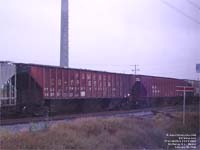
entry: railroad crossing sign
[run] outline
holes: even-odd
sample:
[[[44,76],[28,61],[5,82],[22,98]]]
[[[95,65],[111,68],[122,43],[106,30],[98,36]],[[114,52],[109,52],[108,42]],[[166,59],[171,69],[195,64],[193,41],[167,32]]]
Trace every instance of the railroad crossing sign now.
[[[194,87],[188,86],[176,86],[176,91],[179,92],[194,92]]]
[[[185,123],[185,104],[186,92],[194,92],[194,87],[188,86],[176,86],[176,91],[179,92],[183,92],[184,93],[183,100],[183,126]]]

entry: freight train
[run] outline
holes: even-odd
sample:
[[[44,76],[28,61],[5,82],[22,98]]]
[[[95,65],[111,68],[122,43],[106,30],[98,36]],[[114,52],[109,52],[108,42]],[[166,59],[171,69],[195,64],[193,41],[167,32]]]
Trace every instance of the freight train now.
[[[195,91],[191,93],[187,93],[187,97],[191,97],[187,102],[191,101],[199,96],[199,82],[170,78],[141,75],[124,74],[80,69],[65,68],[52,66],[19,63],[7,62],[0,62],[0,99],[1,117],[5,116],[26,114],[39,115],[47,113],[53,114],[85,112],[119,109],[130,109],[140,107],[148,107],[166,105],[174,105],[182,102],[183,93],[176,91],[176,86],[191,86],[195,87]]]

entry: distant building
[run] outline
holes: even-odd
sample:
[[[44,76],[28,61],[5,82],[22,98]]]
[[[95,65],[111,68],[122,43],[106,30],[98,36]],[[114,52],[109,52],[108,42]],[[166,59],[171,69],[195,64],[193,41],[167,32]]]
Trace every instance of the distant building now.
[[[63,67],[69,67],[69,60],[68,43],[68,0],[62,0],[61,3],[61,32],[60,36],[61,34],[60,43],[60,66]]]

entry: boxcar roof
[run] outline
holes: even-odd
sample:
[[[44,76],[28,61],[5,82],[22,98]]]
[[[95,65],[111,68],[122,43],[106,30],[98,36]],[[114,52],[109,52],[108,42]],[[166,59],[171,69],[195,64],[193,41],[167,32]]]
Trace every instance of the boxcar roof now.
[[[117,74],[124,75],[133,75],[134,77],[134,74],[120,73],[112,72],[97,70],[88,69],[78,68],[69,68],[71,67],[67,68],[58,66],[50,65],[37,64],[29,63],[20,63],[9,61],[0,61],[0,63],[12,63],[18,65],[24,65],[33,66],[48,67],[52,68],[65,69],[72,69],[76,70],[89,71],[103,73]],[[139,76],[147,77],[158,78],[171,79],[175,80],[173,79],[180,80],[189,80],[187,79],[181,79],[169,77],[163,77],[159,76],[145,75],[137,74],[136,76],[140,77]]]

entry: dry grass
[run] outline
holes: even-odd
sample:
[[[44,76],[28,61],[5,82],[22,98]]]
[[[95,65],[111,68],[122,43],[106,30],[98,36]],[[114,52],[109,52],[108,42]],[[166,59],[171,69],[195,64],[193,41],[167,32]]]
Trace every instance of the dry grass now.
[[[78,119],[73,121],[66,124],[60,124],[52,126],[48,131],[32,132],[27,132],[15,134],[5,134],[0,137],[1,145],[0,149],[45,149],[49,150],[53,149],[57,150],[62,149],[84,149],[91,150],[95,149],[99,150],[130,149],[137,149],[144,148],[153,149],[164,148],[165,146],[164,140],[166,132],[191,132],[196,133],[199,128],[196,120],[199,116],[196,114],[187,114],[187,118],[191,120],[183,127],[180,120],[169,120],[169,118],[162,115],[158,115],[151,120],[149,119],[147,120],[131,118],[114,118],[100,119],[96,118]],[[180,117],[180,114],[175,114],[179,117]]]
[[[176,115],[178,119],[172,122],[172,124],[167,128],[168,132],[175,133],[184,134],[188,133],[186,134],[192,134],[196,133],[198,137],[200,129],[200,120],[199,116],[200,117],[199,113],[191,112],[190,113],[186,113],[185,120],[185,125],[183,125],[182,120],[182,113],[177,113]]]

